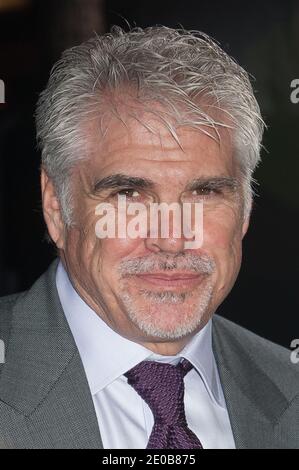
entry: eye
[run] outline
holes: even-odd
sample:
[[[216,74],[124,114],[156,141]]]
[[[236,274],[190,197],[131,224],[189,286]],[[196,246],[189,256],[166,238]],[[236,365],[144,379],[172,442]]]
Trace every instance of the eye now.
[[[135,189],[131,188],[124,188],[119,190],[115,193],[113,194],[118,195],[123,195],[129,198],[136,198],[140,196],[140,192]]]
[[[203,188],[194,189],[196,190],[192,191],[192,196],[211,196],[215,194],[219,194],[221,192],[219,191],[209,187],[201,187]]]

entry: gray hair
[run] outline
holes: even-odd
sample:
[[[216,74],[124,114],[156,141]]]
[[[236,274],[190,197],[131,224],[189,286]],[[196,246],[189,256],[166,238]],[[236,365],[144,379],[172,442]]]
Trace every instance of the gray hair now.
[[[252,174],[259,161],[264,124],[247,72],[228,55],[207,35],[201,32],[158,27],[135,28],[127,32],[118,27],[113,27],[110,33],[94,37],[80,45],[66,50],[53,68],[46,89],[41,93],[37,106],[36,115],[37,137],[42,156],[42,166],[53,182],[58,195],[65,224],[70,225],[72,221],[72,191],[70,181],[71,170],[83,159],[89,158],[83,126],[96,116],[103,116],[103,106],[107,107],[107,92],[111,96],[119,90],[131,89],[136,91],[136,99],[147,107],[154,101],[160,103],[162,110],[150,109],[167,127],[173,136],[177,138],[174,124],[195,127],[215,138],[215,132],[219,139],[218,126],[232,129],[235,156],[241,170],[244,193],[244,214],[249,215],[252,198]],[[229,119],[220,121],[215,117],[221,114]],[[204,129],[213,128],[212,135]]]

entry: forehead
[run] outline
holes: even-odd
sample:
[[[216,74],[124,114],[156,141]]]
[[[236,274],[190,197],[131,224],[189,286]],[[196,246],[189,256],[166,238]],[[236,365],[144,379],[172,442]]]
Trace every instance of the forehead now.
[[[164,172],[166,176],[172,172],[191,173],[198,171],[208,174],[234,174],[233,149],[230,130],[218,126],[218,136],[213,128],[205,126],[198,128],[184,126],[176,127],[171,125],[171,129],[160,119],[149,113],[140,113],[132,117],[124,114],[121,118],[110,115],[105,123],[106,127],[97,127],[89,128],[89,140],[91,144],[89,166],[92,171],[101,171],[104,175],[117,171],[122,172],[126,170],[133,172],[137,175],[149,172],[154,173],[159,169],[159,173]]]

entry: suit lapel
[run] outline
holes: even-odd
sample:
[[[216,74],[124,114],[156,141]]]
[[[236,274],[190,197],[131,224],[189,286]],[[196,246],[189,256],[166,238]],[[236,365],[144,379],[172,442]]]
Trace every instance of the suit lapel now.
[[[83,366],[77,348],[66,320],[60,303],[56,287],[56,269],[58,263],[56,259],[47,271],[33,286],[29,291],[21,295],[13,310],[9,340],[6,355],[6,361],[0,380],[0,400],[24,416],[24,431],[28,430],[33,447],[56,448],[102,448],[102,444],[96,416],[91,395]],[[28,442],[28,436],[24,437],[24,441]]]
[[[53,387],[44,400],[26,422],[30,433],[34,436],[35,446],[38,448],[45,448],[49,447],[49,442],[51,448],[68,448],[99,449],[103,448],[97,420],[91,396],[79,354],[77,350],[57,382]]]
[[[272,447],[273,443],[272,435],[273,437],[273,424],[264,415],[261,411],[242,389],[239,383],[228,369],[218,364],[219,372],[226,401],[228,412],[237,449],[248,448],[248,449]]]
[[[216,316],[213,321],[213,347],[232,428],[237,448],[271,448],[279,446],[276,433],[279,417],[288,405],[288,401],[284,395],[261,369],[251,356],[246,352],[246,348],[239,343],[237,338],[226,329]]]

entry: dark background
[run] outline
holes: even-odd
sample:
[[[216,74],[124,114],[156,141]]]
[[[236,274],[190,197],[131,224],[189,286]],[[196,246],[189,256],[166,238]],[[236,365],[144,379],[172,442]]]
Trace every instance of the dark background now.
[[[93,31],[106,32],[113,23],[126,27],[126,20],[132,25],[145,26],[160,24],[175,27],[182,25],[187,29],[199,29],[211,35],[255,77],[253,84],[268,128],[264,139],[263,161],[256,173],[258,196],[255,201],[250,229],[244,241],[244,260],[238,280],[232,292],[220,308],[219,313],[260,334],[286,346],[290,345],[291,340],[299,337],[299,285],[298,225],[299,207],[299,104],[291,104],[290,97],[292,80],[299,77],[299,0],[235,2],[217,2],[209,0],[136,1],[98,0],[0,0],[0,77],[6,84],[6,104],[0,107],[0,296],[28,288],[46,268],[55,255],[52,247],[44,240],[45,229],[41,212],[39,185],[39,154],[35,147],[34,108],[39,93],[45,85],[51,67],[64,48],[77,44],[88,38]]]

